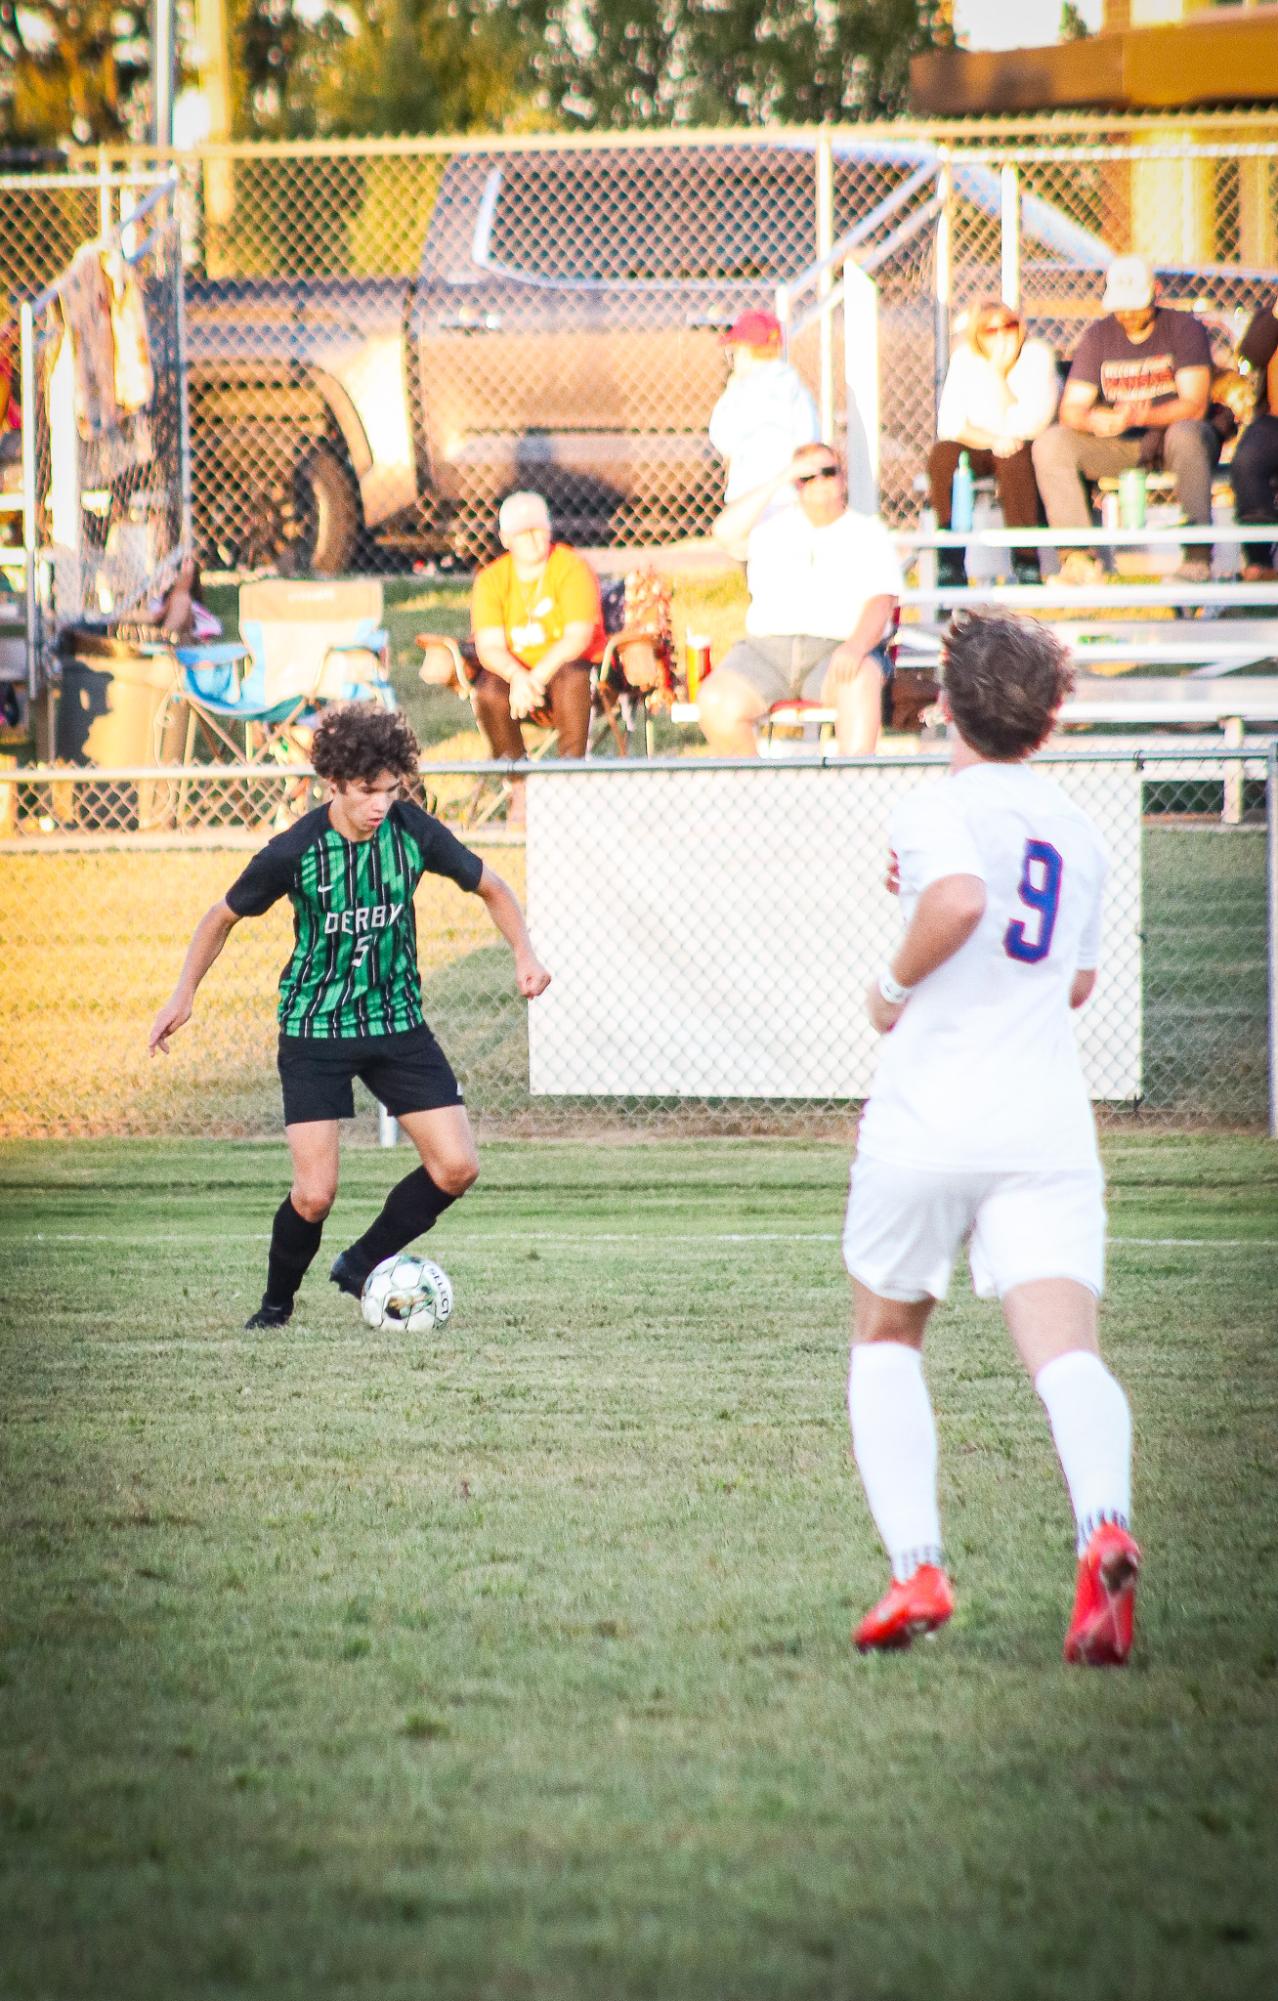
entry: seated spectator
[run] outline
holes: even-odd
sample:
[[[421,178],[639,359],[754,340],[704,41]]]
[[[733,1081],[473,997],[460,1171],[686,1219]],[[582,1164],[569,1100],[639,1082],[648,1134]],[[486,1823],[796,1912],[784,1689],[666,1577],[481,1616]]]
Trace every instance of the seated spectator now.
[[[710,747],[725,754],[750,755],[757,750],[755,727],[773,704],[789,699],[817,701],[835,708],[838,749],[848,755],[873,753],[877,745],[888,666],[883,644],[893,620],[902,582],[894,546],[880,519],[849,510],[842,467],[831,447],[818,443],[801,447],[787,468],[725,508],[711,530],[716,543],[746,563],[750,599],[744,636],[702,685],[699,700],[700,722]],[[792,485],[799,503],[763,518],[784,485]]]
[[[938,440],[928,459],[932,506],[940,529],[950,527],[952,480],[962,451],[966,450],[975,476],[994,476],[1005,525],[1009,527],[1035,527],[1042,520],[1031,454],[1031,442],[1053,423],[1061,390],[1055,353],[1045,340],[1027,337],[1020,314],[996,300],[984,300],[973,310],[967,341],[955,350],[945,378],[938,412]],[[940,551],[940,581],[948,586],[967,582],[962,550]],[[1027,546],[1012,551],[1017,582],[1040,582],[1037,551]]]
[[[784,358],[781,323],[770,313],[755,309],[742,314],[722,337],[731,358],[731,376],[710,417],[709,440],[726,462],[725,503],[732,502],[785,471],[798,447],[819,440],[820,428],[815,401],[797,370]],[[793,489],[785,481],[770,506],[774,512],[794,504]]]
[[[589,728],[592,666],[602,657],[604,637],[598,581],[588,563],[567,544],[552,542],[548,507],[541,495],[521,491],[508,496],[498,512],[498,536],[506,553],[480,570],[474,580],[471,605],[473,641],[479,668],[474,681],[476,713],[494,757],[518,759],[526,754],[520,719],[539,717],[557,730],[559,754],[574,759],[585,754]]]
[[[1243,545],[1243,579],[1251,583],[1278,579],[1274,558],[1278,557],[1278,531],[1272,527],[1278,520],[1278,297],[1272,304],[1254,313],[1239,344],[1239,356],[1259,377],[1254,415],[1239,438],[1230,470],[1238,522],[1270,524],[1271,533],[1265,540]]]
[[[221,623],[202,602],[202,579],[199,565],[192,556],[183,559],[167,592],[146,600],[145,620],[174,640],[187,644],[220,638],[222,631]]]
[[[1207,328],[1192,314],[1160,307],[1151,265],[1139,256],[1118,257],[1109,268],[1103,300],[1106,316],[1087,328],[1074,355],[1061,400],[1060,421],[1038,436],[1032,448],[1034,469],[1049,523],[1053,528],[1086,528],[1092,523],[1084,482],[1138,467],[1165,467],[1173,475],[1177,500],[1188,525],[1210,524],[1212,475],[1220,454],[1221,436],[1209,420],[1211,353]],[[1095,551],[1070,550],[1061,563],[1061,580],[1078,584],[1104,580],[1105,569]],[[1210,575],[1210,551],[1187,547],[1177,575],[1186,582],[1206,582]]]

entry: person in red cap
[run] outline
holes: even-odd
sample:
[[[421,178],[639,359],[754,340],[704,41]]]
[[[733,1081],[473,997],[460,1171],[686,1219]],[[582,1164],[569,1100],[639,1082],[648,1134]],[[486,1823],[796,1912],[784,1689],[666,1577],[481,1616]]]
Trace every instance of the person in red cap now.
[[[722,337],[731,358],[732,374],[712,413],[709,426],[710,442],[726,462],[725,505],[763,484],[788,466],[796,450],[820,439],[819,417],[813,397],[797,370],[784,358],[782,328],[771,313],[756,309],[742,313]],[[771,511],[793,505],[793,490],[788,485],[781,487]]]

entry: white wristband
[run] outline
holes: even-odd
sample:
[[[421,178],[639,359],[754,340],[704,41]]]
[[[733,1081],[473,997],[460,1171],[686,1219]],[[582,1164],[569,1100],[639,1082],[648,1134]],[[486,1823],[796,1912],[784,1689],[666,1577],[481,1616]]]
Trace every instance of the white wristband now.
[[[904,985],[895,978],[888,967],[884,966],[878,976],[878,989],[885,1002],[892,1006],[902,1005],[914,991],[913,987]]]

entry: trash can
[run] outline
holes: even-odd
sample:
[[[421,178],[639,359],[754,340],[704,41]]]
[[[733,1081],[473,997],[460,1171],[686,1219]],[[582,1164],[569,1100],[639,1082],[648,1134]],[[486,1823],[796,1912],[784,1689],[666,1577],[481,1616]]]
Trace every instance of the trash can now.
[[[176,697],[177,665],[168,648],[148,648],[89,629],[71,628],[59,637],[62,666],[55,734],[55,755],[60,762],[110,769],[181,761],[185,734],[185,705]],[[77,823],[104,829],[129,827],[144,828],[171,825],[174,785],[166,781],[142,780],[72,788],[81,804]]]

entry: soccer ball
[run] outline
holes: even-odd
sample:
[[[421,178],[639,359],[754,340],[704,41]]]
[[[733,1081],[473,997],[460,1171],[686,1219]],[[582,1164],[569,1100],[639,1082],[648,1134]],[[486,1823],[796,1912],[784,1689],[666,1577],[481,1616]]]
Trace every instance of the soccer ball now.
[[[442,1325],[449,1318],[453,1305],[452,1285],[447,1273],[433,1260],[401,1252],[379,1263],[366,1279],[361,1296],[361,1311],[368,1326],[377,1331],[420,1333]]]

